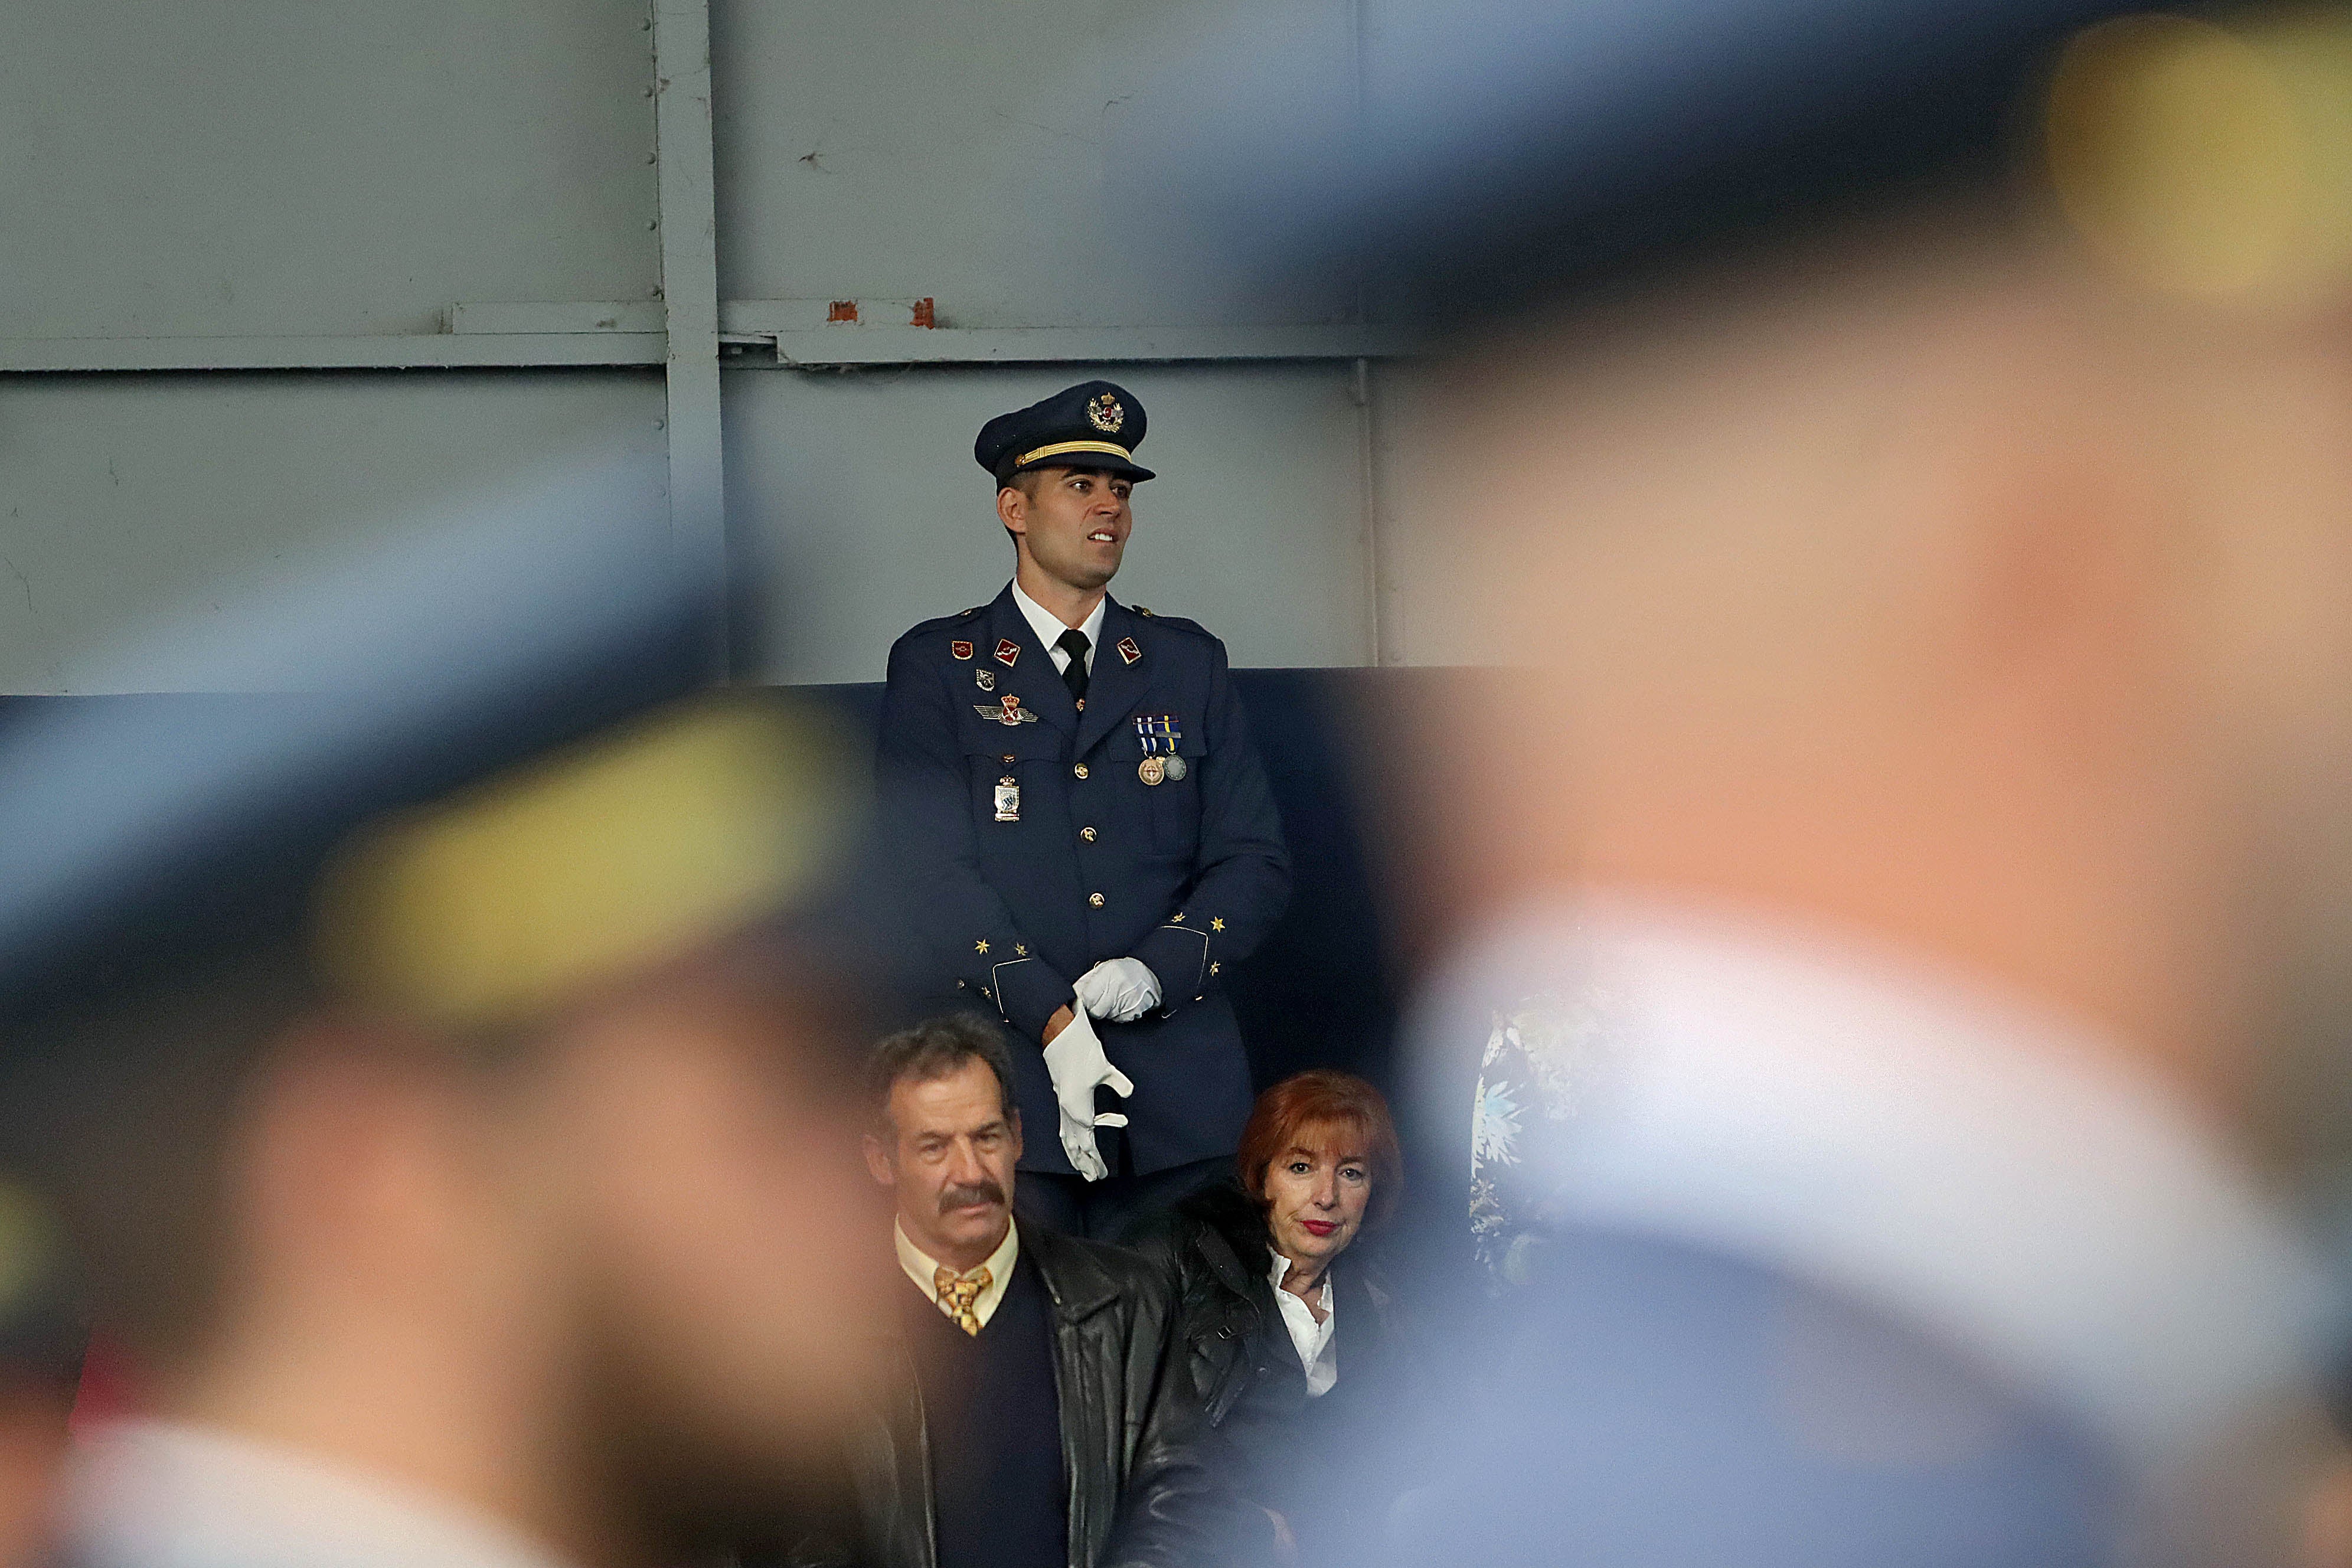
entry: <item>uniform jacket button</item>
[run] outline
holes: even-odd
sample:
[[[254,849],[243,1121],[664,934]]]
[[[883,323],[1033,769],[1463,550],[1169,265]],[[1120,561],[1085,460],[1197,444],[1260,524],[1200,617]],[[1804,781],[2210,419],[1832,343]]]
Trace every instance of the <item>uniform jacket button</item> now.
[[[1082,827],[1080,836],[1082,839],[1089,843],[1096,841],[1097,836],[1096,828],[1091,826]]]
[[[1074,775],[1077,778],[1083,780],[1088,776],[1088,768],[1087,763],[1080,763],[1074,765]]]
[[[1091,906],[1097,908],[1104,907],[1106,901],[1103,894],[1099,892],[1095,892],[1088,895],[1088,901]]]

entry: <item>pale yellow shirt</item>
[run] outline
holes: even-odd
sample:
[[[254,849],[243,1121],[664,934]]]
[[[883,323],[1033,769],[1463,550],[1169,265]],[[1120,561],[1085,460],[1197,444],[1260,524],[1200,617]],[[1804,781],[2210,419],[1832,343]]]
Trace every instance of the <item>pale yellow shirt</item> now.
[[[1009,1221],[1005,1237],[982,1264],[990,1272],[990,1283],[975,1299],[972,1309],[977,1321],[984,1327],[1004,1296],[1019,1251],[1017,1223]],[[904,1271],[927,1299],[948,1316],[948,1307],[940,1300],[935,1282],[936,1270],[943,1266],[915,1247],[894,1218],[893,1227],[898,1258]]]

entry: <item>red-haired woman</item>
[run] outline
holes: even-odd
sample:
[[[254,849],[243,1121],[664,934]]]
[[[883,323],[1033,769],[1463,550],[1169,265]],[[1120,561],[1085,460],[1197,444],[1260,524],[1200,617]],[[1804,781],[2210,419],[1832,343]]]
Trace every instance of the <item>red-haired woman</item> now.
[[[1376,1482],[1360,1473],[1334,1491],[1338,1472],[1326,1458],[1349,1432],[1376,1430],[1402,1397],[1412,1362],[1409,1336],[1392,1295],[1354,1244],[1395,1211],[1402,1187],[1398,1140],[1386,1104],[1374,1086],[1348,1073],[1318,1069],[1292,1077],[1260,1095],[1242,1137],[1234,1181],[1188,1196],[1144,1248],[1173,1279],[1178,1302],[1173,1331],[1190,1396],[1229,1441],[1239,1489],[1298,1538],[1307,1559],[1327,1521],[1341,1510],[1386,1501],[1364,1495]]]

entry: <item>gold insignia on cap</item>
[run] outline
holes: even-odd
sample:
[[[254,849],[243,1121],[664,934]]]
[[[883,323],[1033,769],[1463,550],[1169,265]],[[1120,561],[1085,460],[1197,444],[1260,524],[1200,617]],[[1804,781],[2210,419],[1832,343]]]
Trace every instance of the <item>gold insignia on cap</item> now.
[[[1089,423],[1106,434],[1117,434],[1123,428],[1125,409],[1115,395],[1107,392],[1093,397],[1086,406]]]
[[[786,905],[814,879],[848,826],[849,798],[834,761],[844,752],[817,717],[776,700],[739,696],[694,700],[431,805],[369,824],[340,849],[317,889],[315,940],[321,974],[362,998],[455,1025],[515,1021],[593,984],[652,967]]]

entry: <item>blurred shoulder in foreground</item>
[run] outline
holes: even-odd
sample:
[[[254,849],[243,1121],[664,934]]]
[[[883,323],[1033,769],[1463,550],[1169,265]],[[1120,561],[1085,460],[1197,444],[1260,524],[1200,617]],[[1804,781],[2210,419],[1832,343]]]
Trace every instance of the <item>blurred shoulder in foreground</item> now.
[[[2140,15],[2099,3],[1836,6],[1687,0],[1660,5],[1395,5],[1370,19],[1357,118],[1317,134],[1271,98],[1263,118],[1204,111],[1188,152],[1204,219],[1273,264],[1357,267],[1372,312],[1426,331],[1398,512],[1449,658],[1499,667],[1413,748],[1475,919],[1423,1031],[1427,1054],[1475,1052],[1524,997],[1602,998],[1589,1082],[1519,1154],[1496,1134],[1547,1100],[1477,1105],[1479,1176],[1509,1175],[1520,1286],[1454,1370],[1477,1396],[1412,1435],[1430,1479],[1394,1544],[1413,1563],[2288,1562],[2307,1552],[2320,1483],[2343,1457],[2317,1395],[2341,1315],[2305,1238],[2352,1155],[2352,35],[2342,9]],[[1419,1119],[1468,1122],[1458,1088]]]

